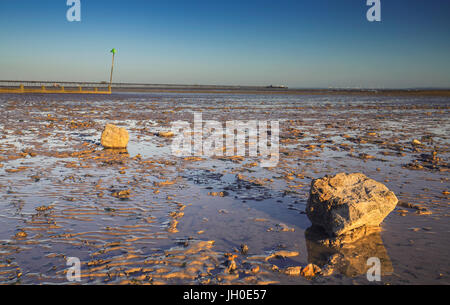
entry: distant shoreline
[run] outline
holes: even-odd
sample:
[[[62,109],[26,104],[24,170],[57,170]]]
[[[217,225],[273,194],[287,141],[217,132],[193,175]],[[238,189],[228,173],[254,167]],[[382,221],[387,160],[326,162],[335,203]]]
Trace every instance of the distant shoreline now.
[[[113,87],[112,92],[122,92],[155,93],[159,92],[170,93],[203,93],[226,94],[266,94],[270,95],[274,94],[295,95],[355,95],[378,96],[425,96],[450,97],[450,90],[439,90],[435,89],[429,90],[423,89],[419,90],[405,89],[382,89],[378,90],[368,89],[284,89],[262,88],[255,89],[239,88],[229,89],[231,88],[204,87],[200,88],[184,87],[172,88],[168,87],[148,88],[139,88]]]
[[[202,93],[225,94],[258,94],[277,95],[281,94],[288,95],[342,95],[377,96],[423,96],[450,97],[450,89],[430,88],[392,89],[359,89],[337,88],[283,88],[268,86],[206,85],[189,85],[167,84],[121,83],[112,83],[112,92],[145,93],[155,93],[159,92],[174,93]],[[40,88],[44,86],[49,89],[59,88],[63,87],[69,90],[74,89],[79,89],[80,85],[83,89],[92,88],[104,89],[108,87],[108,83],[104,82],[80,82],[58,81],[42,81],[8,80],[0,80],[0,88],[19,88],[22,84],[26,88]]]

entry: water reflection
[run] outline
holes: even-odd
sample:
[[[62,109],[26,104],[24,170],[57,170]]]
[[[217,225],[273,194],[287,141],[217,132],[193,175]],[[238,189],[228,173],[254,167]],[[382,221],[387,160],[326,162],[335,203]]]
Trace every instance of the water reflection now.
[[[314,227],[310,227],[305,232],[306,243],[308,255],[308,262],[322,267],[326,266],[348,277],[353,277],[365,274],[371,266],[367,266],[367,260],[371,257],[376,257],[380,259],[381,265],[381,275],[389,275],[393,273],[393,268],[392,263],[384,246],[379,229],[368,229],[366,228],[353,232],[353,234],[338,238],[329,239],[320,228]]]

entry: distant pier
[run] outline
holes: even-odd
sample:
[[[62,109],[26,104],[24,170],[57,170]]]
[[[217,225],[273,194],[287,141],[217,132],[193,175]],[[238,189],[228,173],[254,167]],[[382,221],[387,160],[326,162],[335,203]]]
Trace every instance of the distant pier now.
[[[106,83],[102,82],[98,83],[92,82],[66,82],[44,81],[26,81],[4,80],[0,80],[0,93],[14,93],[18,94],[25,93],[58,94],[111,94],[112,91],[110,86]]]

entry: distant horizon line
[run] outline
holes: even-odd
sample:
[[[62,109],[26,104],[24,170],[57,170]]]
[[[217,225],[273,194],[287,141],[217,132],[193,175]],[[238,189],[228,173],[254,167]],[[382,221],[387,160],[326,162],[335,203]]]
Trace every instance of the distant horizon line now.
[[[313,87],[289,86],[281,84],[253,85],[239,85],[219,84],[221,85],[213,84],[204,84],[170,83],[150,83],[128,82],[112,82],[112,86],[138,86],[153,87],[157,86],[176,87],[187,87],[220,88],[237,88],[274,89],[283,90],[281,89],[290,90],[450,90],[450,87],[435,87],[429,86],[423,87],[419,86],[409,87],[372,87],[350,86],[341,87],[337,86],[321,87]],[[0,80],[0,83],[21,83],[40,84],[44,83],[55,84],[76,84],[109,85],[109,82],[105,81],[80,81],[46,80]]]

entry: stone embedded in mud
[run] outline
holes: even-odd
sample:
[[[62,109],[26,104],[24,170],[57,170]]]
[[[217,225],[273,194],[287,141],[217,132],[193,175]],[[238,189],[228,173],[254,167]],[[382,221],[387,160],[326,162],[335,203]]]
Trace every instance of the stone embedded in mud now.
[[[302,270],[302,267],[300,266],[295,266],[293,267],[289,267],[284,270],[284,273],[290,276],[299,276]]]
[[[158,136],[166,138],[169,138],[174,136],[174,133],[171,131],[167,131],[169,132],[160,132],[159,131]]]
[[[241,244],[240,249],[241,254],[246,255],[247,255],[247,254],[249,250],[248,246],[245,244]]]
[[[20,232],[16,233],[15,238],[19,239],[24,238],[25,238],[29,235],[24,231],[18,231]]]
[[[378,226],[384,219],[395,207],[398,201],[394,193],[384,185],[359,173],[348,174],[344,173],[340,173],[334,176],[325,176],[324,178],[312,180],[310,195],[306,210],[308,217],[314,225],[321,226],[330,236],[338,236],[346,233],[356,228],[367,226]]]
[[[310,263],[305,267],[301,269],[300,275],[304,276],[305,277],[313,277],[317,275],[321,270],[321,268],[314,264]]]
[[[129,135],[127,130],[123,128],[115,126],[116,125],[111,124],[107,124],[104,129],[101,136],[101,145],[106,148],[126,148],[128,144],[129,139]]]
[[[416,139],[412,140],[412,143],[411,141],[412,145],[416,145],[417,146],[422,145],[422,144],[419,140]]]
[[[265,261],[267,261],[273,258],[283,258],[283,259],[287,257],[294,257],[299,255],[299,252],[295,251],[292,251],[280,250],[265,257]]]

